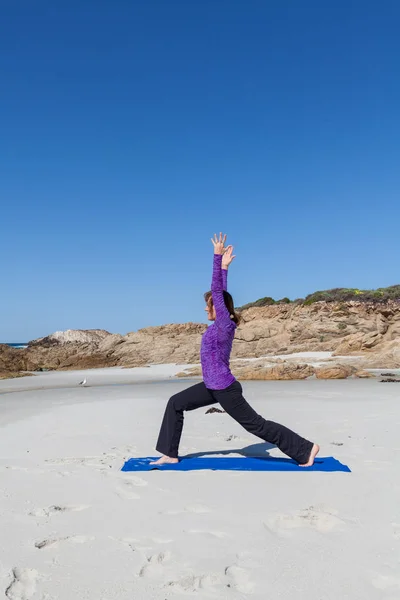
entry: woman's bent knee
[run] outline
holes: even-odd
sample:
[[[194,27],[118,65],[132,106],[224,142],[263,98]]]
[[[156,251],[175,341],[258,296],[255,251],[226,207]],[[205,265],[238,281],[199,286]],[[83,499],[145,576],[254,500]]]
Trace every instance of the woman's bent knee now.
[[[181,411],[185,409],[181,397],[182,396],[178,393],[170,397],[167,406],[169,409],[173,409],[175,411]]]
[[[176,393],[175,395],[171,396],[168,401],[167,406],[171,408],[175,408],[175,403],[177,395]]]

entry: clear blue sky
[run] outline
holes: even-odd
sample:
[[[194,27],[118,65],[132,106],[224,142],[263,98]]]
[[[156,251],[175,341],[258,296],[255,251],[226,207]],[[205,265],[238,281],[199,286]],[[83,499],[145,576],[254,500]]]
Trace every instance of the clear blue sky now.
[[[238,255],[230,273],[230,289],[238,306],[263,296],[299,298],[315,290],[343,286],[372,288],[399,283],[400,181],[400,1],[242,0],[101,0],[13,2],[6,0],[0,6],[0,142],[1,260],[0,341],[23,341],[66,328],[102,328],[123,333],[142,327],[173,322],[204,321],[202,293],[210,287],[212,256],[210,237],[214,231],[227,231]]]

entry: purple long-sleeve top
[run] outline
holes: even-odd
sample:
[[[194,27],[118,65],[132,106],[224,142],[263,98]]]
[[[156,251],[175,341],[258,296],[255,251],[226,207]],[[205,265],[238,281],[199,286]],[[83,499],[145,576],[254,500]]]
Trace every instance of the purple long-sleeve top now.
[[[223,291],[227,289],[227,270],[221,268],[222,262],[222,255],[214,254],[211,290],[213,303],[215,308],[216,318],[213,324],[209,326],[203,335],[201,347],[201,361],[203,377],[204,382],[207,388],[217,390],[226,389],[236,380],[230,371],[229,360],[236,328],[234,321],[230,318],[230,314],[224,303]]]

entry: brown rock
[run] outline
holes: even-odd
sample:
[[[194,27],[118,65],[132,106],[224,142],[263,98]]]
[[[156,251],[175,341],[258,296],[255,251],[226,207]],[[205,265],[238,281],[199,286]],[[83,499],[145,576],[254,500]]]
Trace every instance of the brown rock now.
[[[318,379],[345,379],[354,373],[352,368],[342,365],[338,365],[336,366],[328,367],[324,367],[315,369],[315,374]]]
[[[382,341],[383,337],[378,331],[374,331],[367,334],[362,338],[362,342],[361,349],[368,349],[373,347],[377,345]]]
[[[101,353],[109,354],[114,351],[116,347],[124,341],[124,337],[119,334],[110,334],[110,335],[101,340],[98,346],[98,352]]]
[[[372,355],[369,360],[365,362],[363,366],[366,368],[377,369],[395,369],[400,368],[400,362],[384,355],[378,355],[375,357]]]
[[[376,348],[373,354],[369,353],[367,356],[363,366],[367,368],[395,369],[400,367],[400,343],[397,341],[390,341],[384,344],[383,347]]]
[[[303,364],[298,365],[296,364],[285,363],[272,367],[262,367],[256,368],[253,366],[232,369],[233,374],[239,379],[244,380],[300,380],[308,378],[314,374],[314,369],[312,366]]]
[[[112,359],[107,359],[104,354],[98,353],[86,354],[78,353],[73,355],[69,356],[62,360],[57,368],[59,370],[69,370],[73,369],[75,370],[97,368],[101,368],[105,366],[116,366],[116,361]]]
[[[4,344],[0,344],[0,372],[6,373],[8,372],[12,372],[16,373],[20,371],[25,370],[24,353],[23,349],[16,349]]]
[[[375,376],[373,373],[363,370],[359,370],[354,373],[354,375],[355,377],[360,378],[375,378]]]
[[[24,363],[27,370],[34,371],[45,368],[50,370],[63,369],[78,369],[111,366],[115,366],[118,364],[116,358],[105,353],[99,353],[96,344],[81,344],[72,342],[65,344],[59,344],[48,347],[37,346],[29,347],[24,351]]]
[[[379,313],[376,318],[376,324],[377,330],[379,334],[383,335],[387,332],[389,325],[388,319],[381,313]]]
[[[200,376],[202,375],[202,371],[201,367],[193,367],[181,372],[180,372],[175,375],[177,377],[189,377]]]
[[[0,372],[0,380],[16,378],[21,377],[29,376],[33,376],[33,374],[32,373],[18,372]]]

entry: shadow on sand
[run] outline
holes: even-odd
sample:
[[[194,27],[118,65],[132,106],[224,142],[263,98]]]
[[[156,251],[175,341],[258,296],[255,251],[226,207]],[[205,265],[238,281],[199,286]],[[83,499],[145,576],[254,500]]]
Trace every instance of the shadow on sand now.
[[[181,459],[185,458],[193,458],[197,457],[218,455],[226,456],[232,454],[238,454],[246,457],[267,458],[271,458],[268,451],[276,447],[274,445],[266,442],[263,442],[250,445],[246,447],[237,449],[220,450],[199,452],[180,456]],[[286,458],[281,460],[287,460]]]

